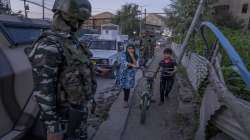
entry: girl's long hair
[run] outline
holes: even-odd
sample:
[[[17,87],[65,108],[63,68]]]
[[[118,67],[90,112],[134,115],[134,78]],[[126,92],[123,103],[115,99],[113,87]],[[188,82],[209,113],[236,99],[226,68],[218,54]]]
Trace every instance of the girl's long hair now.
[[[138,58],[138,57],[136,53],[135,46],[133,45],[128,45],[126,49],[126,59],[128,63],[132,63],[132,59],[130,55],[129,56],[128,48],[131,48],[131,46],[134,50],[134,54],[136,61]]]

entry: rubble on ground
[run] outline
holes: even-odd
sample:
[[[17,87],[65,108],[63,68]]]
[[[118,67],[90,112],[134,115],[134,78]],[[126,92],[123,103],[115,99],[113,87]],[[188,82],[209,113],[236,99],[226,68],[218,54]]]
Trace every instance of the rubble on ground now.
[[[95,99],[97,106],[96,104],[96,109],[94,114],[90,114],[88,119],[89,133],[91,133],[90,135],[94,136],[97,131],[99,127],[102,123],[103,122],[108,118],[108,114],[111,107],[114,102],[118,97],[120,92],[120,89],[113,87],[112,88],[108,88],[102,92],[96,93]]]

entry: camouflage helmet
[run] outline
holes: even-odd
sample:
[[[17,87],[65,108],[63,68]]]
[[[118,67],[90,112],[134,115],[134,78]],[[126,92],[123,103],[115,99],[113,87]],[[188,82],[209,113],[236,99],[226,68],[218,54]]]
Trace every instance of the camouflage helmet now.
[[[88,19],[91,15],[91,5],[89,1],[90,0],[56,0],[53,7],[52,11],[55,12],[60,11],[65,13],[79,20],[84,20]]]

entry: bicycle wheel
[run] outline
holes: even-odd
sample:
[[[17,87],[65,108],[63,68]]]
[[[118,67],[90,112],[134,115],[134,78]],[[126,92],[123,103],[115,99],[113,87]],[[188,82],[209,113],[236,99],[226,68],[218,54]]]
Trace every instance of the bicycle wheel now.
[[[141,100],[143,100],[141,109],[141,113],[140,122],[141,124],[145,124],[146,116],[147,107],[148,99],[146,95],[145,95],[141,98],[144,98]]]

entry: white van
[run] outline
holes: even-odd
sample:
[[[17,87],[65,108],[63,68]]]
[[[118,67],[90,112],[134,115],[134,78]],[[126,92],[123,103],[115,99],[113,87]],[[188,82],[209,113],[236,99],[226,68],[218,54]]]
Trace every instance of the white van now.
[[[126,35],[120,35],[119,31],[119,27],[118,25],[110,24],[104,24],[106,25],[102,25],[101,32],[101,33],[98,39],[91,41],[90,46],[89,44],[90,51],[91,51],[93,55],[92,59],[94,64],[96,64],[97,69],[101,71],[109,71],[109,74],[111,78],[115,78],[117,70],[117,64],[119,53],[125,50],[125,48],[128,42],[128,36]]]
[[[98,70],[99,70],[109,71],[109,74],[111,78],[115,78],[117,70],[117,65],[118,57],[120,52],[124,51],[124,46],[123,42],[119,42],[114,40],[95,40],[90,43],[89,48],[93,55],[92,60],[93,62],[96,66]]]

